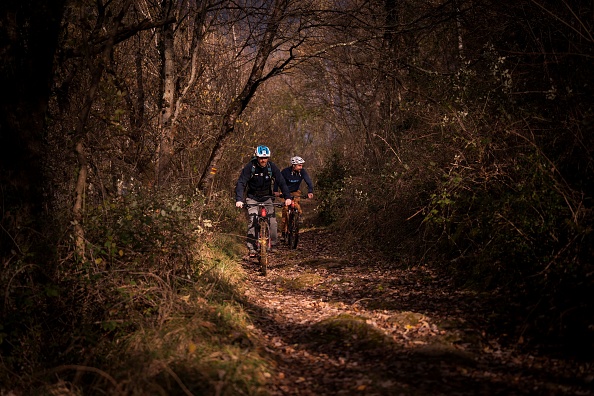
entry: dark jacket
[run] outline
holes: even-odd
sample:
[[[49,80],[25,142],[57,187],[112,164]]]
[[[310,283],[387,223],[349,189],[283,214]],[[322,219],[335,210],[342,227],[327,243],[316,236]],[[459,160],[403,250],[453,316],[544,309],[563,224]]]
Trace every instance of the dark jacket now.
[[[288,188],[291,193],[299,190],[302,181],[304,180],[308,187],[308,193],[313,193],[313,183],[306,170],[303,167],[300,172],[293,171],[292,165],[284,169],[283,169],[281,173],[286,183]],[[274,187],[274,192],[278,191],[276,184]],[[284,198],[288,196],[283,193]]]
[[[246,164],[241,173],[236,184],[235,193],[235,201],[244,201],[244,194],[249,198],[253,199],[259,202],[265,202],[272,193],[272,185],[274,180],[274,187],[276,190],[279,186],[284,195],[290,196],[285,180],[277,166],[269,160],[270,169],[272,173],[272,179],[267,166],[263,168],[259,166],[257,160],[253,160]],[[254,168],[254,173],[252,177],[252,168]]]

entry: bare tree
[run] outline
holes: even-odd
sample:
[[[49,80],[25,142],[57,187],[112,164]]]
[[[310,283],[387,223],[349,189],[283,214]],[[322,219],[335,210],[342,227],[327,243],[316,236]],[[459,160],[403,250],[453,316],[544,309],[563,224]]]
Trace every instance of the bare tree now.
[[[217,3],[207,0],[192,2],[177,2],[165,0],[161,3],[162,18],[166,18],[170,15],[175,15],[176,24],[164,26],[161,30],[159,36],[159,46],[161,57],[161,80],[162,87],[159,122],[160,135],[156,161],[156,183],[159,187],[170,170],[171,160],[174,154],[174,142],[183,109],[183,104],[196,86],[204,70],[205,64],[201,57],[202,45],[208,30],[207,21],[207,14]],[[188,36],[183,34],[189,32]]]
[[[78,64],[71,76],[66,79],[64,85],[70,84],[76,71],[83,70],[83,77],[79,81],[85,87],[82,102],[77,113],[77,119],[73,126],[75,150],[78,162],[78,172],[75,184],[75,201],[72,208],[73,216],[75,247],[77,255],[82,258],[85,254],[85,232],[83,222],[85,199],[87,195],[89,168],[93,163],[97,172],[101,172],[97,164],[100,160],[97,155],[91,155],[89,148],[89,139],[94,134],[89,133],[89,120],[93,115],[93,108],[103,97],[99,89],[107,70],[117,83],[117,76],[113,69],[113,56],[116,45],[143,30],[169,24],[171,20],[156,21],[145,19],[138,21],[128,16],[133,0],[124,0],[120,2],[94,2],[96,9],[88,8],[84,4],[72,5],[73,20],[65,20],[64,34],[70,46],[62,48],[60,66],[65,65],[69,60]],[[133,130],[137,130],[142,119],[142,111],[136,106],[132,106],[136,111],[131,113],[131,123]],[[142,101],[142,89],[135,91],[141,95],[137,100]],[[94,26],[87,24],[94,16]],[[91,152],[95,153],[95,147],[91,147]],[[98,119],[108,118],[104,115]]]
[[[236,121],[247,106],[258,88],[264,81],[280,73],[295,58],[291,49],[287,57],[276,64],[265,73],[265,68],[271,54],[280,44],[275,42],[279,33],[282,20],[289,4],[287,0],[275,0],[268,12],[268,18],[264,33],[259,41],[257,50],[250,73],[240,93],[231,102],[226,110],[208,162],[199,181],[198,188],[204,191],[212,181],[214,174],[211,170],[217,166],[223,155],[227,143],[235,128]]]
[[[78,120],[76,131],[77,139],[75,148],[79,164],[78,178],[76,183],[75,192],[75,202],[73,208],[74,228],[76,252],[79,257],[83,258],[85,254],[85,238],[82,218],[83,212],[83,203],[87,181],[88,169],[88,154],[84,143],[86,138],[85,129],[98,86],[106,67],[109,63],[116,37],[122,21],[128,10],[133,0],[126,0],[122,5],[119,11],[112,20],[109,32],[104,46],[95,66],[91,70],[91,80],[82,110]],[[105,11],[98,2],[100,14]]]

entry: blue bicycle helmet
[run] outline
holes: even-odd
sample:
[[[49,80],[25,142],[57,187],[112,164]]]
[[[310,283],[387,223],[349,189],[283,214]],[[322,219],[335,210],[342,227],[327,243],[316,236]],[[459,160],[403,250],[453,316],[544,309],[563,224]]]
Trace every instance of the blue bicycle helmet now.
[[[267,146],[261,145],[257,147],[254,154],[256,157],[263,158],[268,158],[271,156],[271,152],[269,148]]]

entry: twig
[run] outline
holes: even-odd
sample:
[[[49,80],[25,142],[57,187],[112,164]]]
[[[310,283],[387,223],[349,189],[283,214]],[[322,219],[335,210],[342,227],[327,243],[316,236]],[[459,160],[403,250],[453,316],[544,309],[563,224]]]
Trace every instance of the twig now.
[[[28,264],[16,270],[14,274],[12,276],[7,284],[5,293],[4,306],[5,310],[8,304],[8,298],[9,294],[10,286],[13,280],[18,274],[20,272],[30,267],[38,267],[38,265],[36,264]]]
[[[424,211],[425,207],[424,207],[420,209],[412,215],[407,218],[406,221],[410,220],[414,217],[420,213]]]
[[[7,234],[14,244],[18,250],[21,255],[23,255],[23,253],[16,241],[8,231],[0,224],[1,229]]]
[[[36,375],[46,375],[59,372],[61,371],[70,370],[83,371],[90,372],[98,374],[106,379],[116,388],[118,388],[118,384],[116,380],[110,375],[106,372],[100,369],[93,367],[78,365],[62,365],[43,372]]]
[[[496,213],[495,216],[500,218],[504,220],[518,232],[520,236],[521,236],[526,240],[530,242],[531,242],[534,240],[528,236],[521,230],[511,221],[504,216],[499,213]]]
[[[168,374],[172,376],[177,383],[182,389],[186,395],[191,396],[193,396],[193,393],[188,389],[177,375],[177,374],[170,369],[165,363],[161,363],[162,366]]]
[[[397,153],[393,148],[386,140],[386,139],[379,135],[375,133],[374,132],[373,136],[380,138],[388,147],[394,154],[400,163],[402,164],[402,161]]]
[[[373,300],[373,298],[362,298],[357,300],[351,304],[353,306],[362,302],[363,301],[369,300]]]
[[[592,42],[594,41],[594,39],[583,22],[575,13],[567,3],[563,1],[564,5],[568,8],[571,14],[575,17],[581,27],[582,26],[585,30],[587,36],[576,28],[570,24],[571,23],[564,20],[542,5],[535,0],[531,0],[532,3],[539,7],[545,12],[558,21],[580,36],[587,41]]]
[[[552,258],[544,269],[535,274],[530,276],[530,277],[534,277],[539,276],[545,273],[561,255],[564,252],[572,245],[574,241],[578,238],[579,234],[576,234],[563,248],[559,250],[553,258]]]

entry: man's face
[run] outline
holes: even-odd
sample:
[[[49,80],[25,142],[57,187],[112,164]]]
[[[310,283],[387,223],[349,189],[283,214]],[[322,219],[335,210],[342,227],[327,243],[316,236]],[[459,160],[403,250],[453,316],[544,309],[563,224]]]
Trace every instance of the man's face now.
[[[303,164],[295,164],[297,165],[293,165],[293,170],[298,171],[299,171],[303,168]]]
[[[270,158],[258,157],[258,163],[260,167],[264,167],[266,166],[269,159]]]

